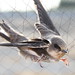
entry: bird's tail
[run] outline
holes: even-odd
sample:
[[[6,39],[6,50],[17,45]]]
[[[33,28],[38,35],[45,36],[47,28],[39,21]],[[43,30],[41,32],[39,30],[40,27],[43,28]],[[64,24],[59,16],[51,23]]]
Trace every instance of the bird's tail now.
[[[4,23],[0,23],[0,36],[10,42],[18,42],[22,41],[27,40],[24,36],[24,35],[18,33],[6,24],[3,22]]]

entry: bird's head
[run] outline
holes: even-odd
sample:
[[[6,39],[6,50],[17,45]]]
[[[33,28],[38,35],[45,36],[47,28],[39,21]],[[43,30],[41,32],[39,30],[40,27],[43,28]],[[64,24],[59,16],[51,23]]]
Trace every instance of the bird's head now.
[[[50,56],[51,56],[56,60],[60,60],[60,58],[64,56],[67,52],[68,48],[67,50],[67,45],[66,44],[62,39],[58,37],[55,37],[51,39],[51,44],[48,49],[49,50],[47,50]]]

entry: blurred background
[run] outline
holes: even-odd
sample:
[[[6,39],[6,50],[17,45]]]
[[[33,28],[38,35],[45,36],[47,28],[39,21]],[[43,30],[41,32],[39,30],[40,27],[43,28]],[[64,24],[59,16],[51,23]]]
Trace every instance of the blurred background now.
[[[42,62],[43,68],[41,68],[39,64],[31,61],[29,60],[27,60],[23,57],[18,55],[18,49],[16,48],[10,47],[12,48],[4,47],[0,47],[0,75],[75,75],[75,24],[74,26],[75,22],[75,0],[40,0],[44,7],[47,11],[55,26],[61,35],[62,37],[67,43],[69,49],[69,53],[67,55],[63,56],[69,60],[69,64],[67,67],[63,62],[59,61],[61,62],[51,63],[46,63]],[[7,24],[19,32],[25,35],[25,37],[30,38],[34,38],[39,37],[39,35],[35,29],[34,24],[36,21],[37,23],[37,16],[35,12],[36,11],[34,5],[33,0],[10,0],[12,1],[8,0],[0,0],[0,22],[1,24],[3,19],[4,20],[6,24]],[[6,42],[6,40],[4,40],[4,39],[0,37],[0,43],[2,42]]]

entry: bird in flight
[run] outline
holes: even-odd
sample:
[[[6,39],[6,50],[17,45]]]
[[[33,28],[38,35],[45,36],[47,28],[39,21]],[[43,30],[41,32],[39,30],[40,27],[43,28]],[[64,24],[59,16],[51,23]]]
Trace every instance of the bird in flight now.
[[[19,49],[19,53],[26,58],[30,58],[32,61],[39,62],[43,61],[44,62],[58,61],[62,60],[62,61],[66,62],[66,64],[68,63],[67,60],[62,58],[67,52],[68,48],[67,49],[67,44],[65,42],[62,38],[60,34],[53,24],[45,9],[44,8],[41,3],[40,0],[33,0],[36,7],[37,13],[38,23],[37,21],[34,25],[36,29],[39,33],[40,37],[40,39],[36,38],[32,39],[31,40],[26,38],[24,35],[17,32],[9,26],[3,22],[4,23],[0,23],[0,28],[1,26],[0,30],[4,29],[3,30],[8,34],[6,34],[0,31],[0,36],[4,38],[5,39],[11,43],[1,43],[0,46],[15,47],[17,47]]]

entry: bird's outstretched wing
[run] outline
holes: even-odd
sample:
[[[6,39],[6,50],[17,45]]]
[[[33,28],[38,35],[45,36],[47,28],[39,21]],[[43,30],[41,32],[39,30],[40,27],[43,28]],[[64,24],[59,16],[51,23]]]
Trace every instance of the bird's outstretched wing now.
[[[0,43],[0,46],[12,47],[16,47],[20,49],[19,53],[26,58],[30,58],[31,60],[36,62],[39,61],[44,61],[49,62],[48,58],[49,60],[49,55],[47,51],[48,45],[48,41],[44,40],[43,42],[42,40],[38,41],[37,40],[35,41],[30,41],[24,42],[10,43]],[[42,55],[43,55],[43,56],[42,57]]]
[[[43,41],[29,41],[23,42],[11,43],[0,43],[0,46],[4,46],[13,47],[19,47],[32,48],[44,48],[48,47],[47,44],[48,46],[48,42],[46,42],[42,40]]]
[[[38,11],[38,16],[40,23],[44,25],[49,29],[55,32],[59,35],[61,35],[59,33],[53,24],[47,13],[40,2],[40,0],[33,0],[35,5],[36,5],[37,13]]]

